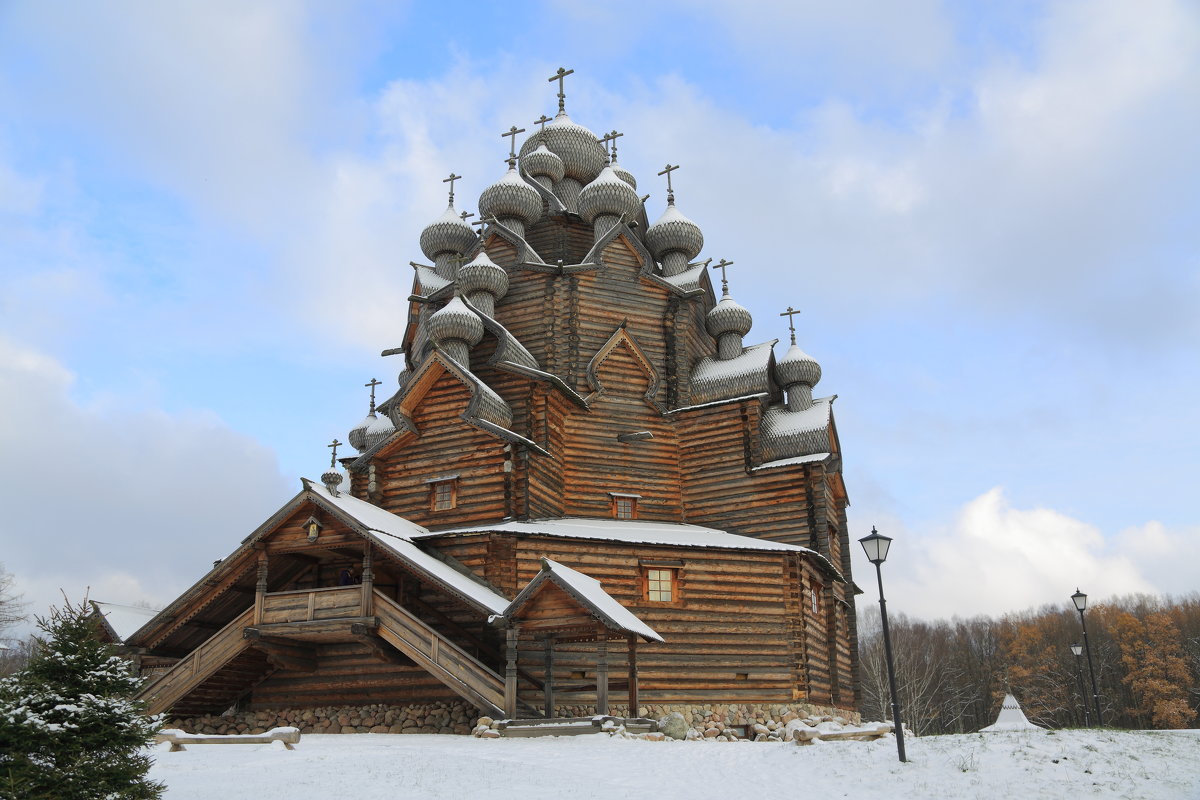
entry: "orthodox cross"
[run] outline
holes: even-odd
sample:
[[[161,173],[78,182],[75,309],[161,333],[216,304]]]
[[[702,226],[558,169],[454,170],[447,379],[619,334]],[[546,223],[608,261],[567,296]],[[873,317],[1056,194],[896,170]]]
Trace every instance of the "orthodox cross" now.
[[[549,78],[547,82],[552,82],[556,80],[559,82],[558,103],[558,107],[559,113],[565,113],[565,103],[564,80],[567,75],[573,74],[574,70],[566,70],[560,66],[555,75]]]
[[[540,133],[544,133],[545,124],[552,119],[543,114],[540,118],[534,121],[534,124],[538,124],[541,126]]]
[[[454,197],[454,181],[461,179],[463,177],[457,175],[452,172],[449,177],[441,182],[450,184],[449,197],[449,202],[453,205]]]
[[[798,310],[794,310],[793,307],[789,306],[786,312],[780,313],[779,316],[787,316],[789,319],[789,328],[791,336],[791,344],[795,346],[796,342],[794,324],[794,315],[802,313]]]
[[[330,445],[326,446],[332,449],[331,462],[330,467],[335,469],[336,461],[337,449],[342,443],[335,438]]]
[[[514,124],[509,131],[501,134],[502,137],[511,137],[510,142],[510,151],[509,160],[510,162],[514,161],[516,157],[515,144],[515,136],[520,133],[524,133],[526,129],[518,129]]]
[[[729,296],[728,283],[725,269],[735,263],[722,258],[720,262],[714,266],[722,272],[722,292],[723,296]]]
[[[671,177],[670,173],[679,168],[679,165],[670,165],[669,163],[665,166],[664,170],[657,173],[660,176],[665,174],[667,176],[668,188],[668,202],[673,204],[674,198]]]
[[[375,409],[375,387],[383,383],[373,378],[370,382],[363,385],[370,388],[370,409],[373,413]]]
[[[483,245],[484,239],[485,227],[488,223],[488,220],[482,218],[469,224],[473,226],[478,226],[478,234],[480,242],[480,251],[485,254],[487,253]]]
[[[616,139],[624,135],[623,133],[613,130],[604,138],[610,142],[612,157],[612,161],[615,163],[617,159],[617,152]]]
[[[599,138],[598,141],[604,148],[605,152],[605,162],[606,164],[610,163],[610,152],[609,145],[612,141],[611,133],[604,136]]]
[[[459,216],[465,222],[469,217],[474,216],[473,212],[462,211]],[[470,224],[475,224],[474,222]]]

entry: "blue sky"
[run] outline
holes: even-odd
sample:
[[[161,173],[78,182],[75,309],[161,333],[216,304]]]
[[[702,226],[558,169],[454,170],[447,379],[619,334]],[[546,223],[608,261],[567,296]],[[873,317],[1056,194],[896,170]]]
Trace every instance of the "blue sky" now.
[[[621,162],[636,175],[654,217],[665,199],[656,170],[675,162],[679,206],[706,231],[705,257],[729,258],[732,293],[756,318],[748,343],[787,336],[779,311],[796,305],[800,342],[825,368],[819,393],[835,393],[855,537],[876,526],[898,540],[888,567],[896,607],[924,616],[1005,612],[1065,600],[1078,584],[1098,598],[1128,592],[1185,592],[1200,586],[1195,482],[1200,464],[1200,322],[1200,12],[1189,2],[950,2],[744,3],[740,2],[464,4],[255,2],[62,4],[13,1],[0,6],[0,493],[0,558],[39,612],[63,590],[116,602],[170,600],[325,465],[325,444],[361,419],[371,376],[391,384],[400,365],[377,354],[399,343],[419,230],[443,209],[441,176],[458,171],[466,207],[504,170],[502,131],[554,111],[553,70],[575,68],[566,88],[573,118],[595,131],[622,129]]]

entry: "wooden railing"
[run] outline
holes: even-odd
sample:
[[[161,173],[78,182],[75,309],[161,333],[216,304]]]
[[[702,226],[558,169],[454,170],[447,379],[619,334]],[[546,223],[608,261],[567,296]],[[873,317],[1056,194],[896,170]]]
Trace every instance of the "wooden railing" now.
[[[362,590],[360,586],[348,586],[278,592],[265,595],[262,606],[262,618],[256,624],[269,624],[316,621],[364,616],[362,609]]]
[[[491,714],[503,716],[504,682],[501,677],[457,645],[442,636],[422,621],[377,590],[374,594],[374,612],[379,621],[378,635],[428,671],[465,699]]]
[[[165,711],[210,677],[237,655],[248,648],[250,643],[243,639],[243,628],[250,624],[255,610],[249,608],[139,692],[136,699],[148,700],[147,713],[156,714]]]

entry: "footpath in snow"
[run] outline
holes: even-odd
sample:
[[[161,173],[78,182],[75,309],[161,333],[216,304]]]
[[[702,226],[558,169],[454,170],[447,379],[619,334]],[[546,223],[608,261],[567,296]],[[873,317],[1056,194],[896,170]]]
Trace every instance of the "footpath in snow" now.
[[[357,735],[304,735],[293,752],[278,745],[191,745],[184,752],[167,752],[167,744],[156,749],[152,778],[166,782],[168,800],[250,797],[327,800],[333,798],[421,800],[502,796],[536,799],[613,798],[784,797],[788,795],[926,800],[930,798],[1127,798],[1131,800],[1195,800],[1200,797],[1200,731],[1070,731],[1021,731],[905,739],[910,763],[899,764],[892,736],[873,742],[825,742],[802,748],[790,743],[649,742],[598,735],[560,738],[483,740],[465,736],[363,734]]]

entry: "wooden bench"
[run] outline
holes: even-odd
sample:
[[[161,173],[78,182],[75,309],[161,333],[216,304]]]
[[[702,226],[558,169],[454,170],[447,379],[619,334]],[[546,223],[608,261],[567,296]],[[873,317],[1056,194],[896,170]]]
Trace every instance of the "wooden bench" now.
[[[297,727],[281,727],[272,729],[261,734],[211,735],[191,734],[175,729],[165,729],[156,734],[155,739],[156,743],[167,742],[171,743],[170,752],[185,750],[184,744],[270,744],[277,741],[282,742],[286,749],[293,750],[295,744],[299,743],[301,734]]]
[[[881,738],[893,731],[893,726],[889,723],[881,723],[869,728],[855,728],[839,731],[821,731],[814,727],[798,727],[793,730],[793,740],[799,745],[810,745],[815,740],[829,741],[846,740],[869,741]]]

